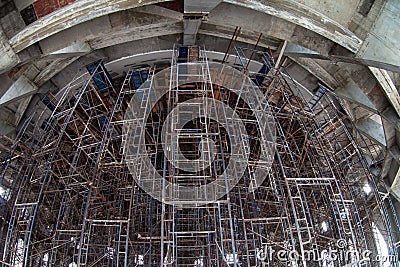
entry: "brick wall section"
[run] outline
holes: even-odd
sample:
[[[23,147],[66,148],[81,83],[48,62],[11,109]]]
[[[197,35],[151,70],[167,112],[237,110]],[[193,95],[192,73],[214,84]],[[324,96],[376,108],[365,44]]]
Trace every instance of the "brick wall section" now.
[[[75,2],[75,0],[38,0],[33,3],[33,5],[37,18],[41,18],[55,11],[60,8],[61,8],[71,3]]]

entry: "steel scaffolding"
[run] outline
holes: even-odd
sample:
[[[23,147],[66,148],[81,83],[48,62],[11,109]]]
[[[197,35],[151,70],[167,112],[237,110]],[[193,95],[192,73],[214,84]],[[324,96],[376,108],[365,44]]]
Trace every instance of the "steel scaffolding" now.
[[[157,72],[154,68],[130,69],[120,78],[112,78],[100,60],[87,67],[89,74],[79,76],[56,96],[48,94],[42,100],[45,111],[25,123],[15,141],[9,140],[10,146],[1,171],[1,185],[9,187],[6,204],[2,205],[0,230],[2,266],[296,266],[380,266],[371,258],[365,260],[363,252],[369,250],[374,255],[382,254],[375,233],[378,228],[387,243],[393,266],[398,266],[396,244],[399,225],[389,198],[383,198],[364,156],[368,145],[341,110],[339,101],[332,90],[321,85],[310,101],[306,101],[296,84],[282,68],[276,69],[270,52],[235,47],[240,68],[208,61],[205,48],[177,46],[173,50],[171,67]],[[260,72],[249,72],[250,59],[260,64]],[[367,195],[361,187],[368,183],[373,191]],[[378,159],[381,154],[369,151]]]

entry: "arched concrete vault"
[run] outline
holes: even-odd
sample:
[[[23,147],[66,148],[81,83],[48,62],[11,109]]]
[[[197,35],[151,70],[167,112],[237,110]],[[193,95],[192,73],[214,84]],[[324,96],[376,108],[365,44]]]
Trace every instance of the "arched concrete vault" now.
[[[313,95],[318,81],[331,87],[341,99],[348,116],[360,131],[382,150],[386,156],[380,165],[382,185],[390,191],[394,198],[400,199],[400,187],[398,183],[400,156],[398,132],[400,128],[400,99],[398,91],[400,64],[400,42],[396,38],[400,33],[400,4],[396,1],[370,0],[323,2],[314,0],[298,1],[291,0],[275,1],[235,0],[213,1],[177,1],[133,0],[103,1],[79,0],[56,10],[26,26],[20,13],[34,1],[15,0],[7,2],[9,7],[0,13],[0,49],[2,56],[0,60],[0,107],[1,113],[0,132],[12,136],[22,121],[35,109],[39,95],[48,91],[57,92],[86,64],[100,58],[108,62],[127,56],[171,49],[173,43],[182,43],[187,35],[205,46],[207,50],[225,52],[236,26],[242,27],[238,40],[241,44],[253,46],[262,32],[259,47],[271,48],[277,56],[282,52],[285,57],[283,63],[291,75]],[[187,16],[202,18],[190,31]]]

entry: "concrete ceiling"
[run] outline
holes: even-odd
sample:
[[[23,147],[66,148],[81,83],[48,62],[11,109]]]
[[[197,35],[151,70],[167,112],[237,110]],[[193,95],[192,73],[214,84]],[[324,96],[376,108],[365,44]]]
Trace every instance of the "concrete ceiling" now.
[[[204,45],[208,51],[225,52],[236,26],[241,28],[238,44],[253,47],[262,32],[259,47],[272,49],[276,55],[282,52],[285,57],[283,63],[289,73],[313,95],[319,81],[330,86],[341,99],[348,116],[361,133],[369,138],[385,156],[379,168],[381,172],[380,180],[393,198],[400,199],[399,171],[400,157],[399,139],[400,121],[400,100],[398,89],[400,82],[400,20],[400,2],[396,0],[338,0],[333,2],[328,0],[200,0],[165,1],[149,0],[84,0],[70,1],[64,6],[45,0],[2,0],[0,6],[0,112],[0,133],[13,137],[25,118],[38,109],[40,96],[48,92],[56,93],[76,75],[80,73],[85,65],[101,58],[108,62],[132,55],[130,64],[138,64],[169,60],[164,51],[172,49],[174,43],[193,42]]]

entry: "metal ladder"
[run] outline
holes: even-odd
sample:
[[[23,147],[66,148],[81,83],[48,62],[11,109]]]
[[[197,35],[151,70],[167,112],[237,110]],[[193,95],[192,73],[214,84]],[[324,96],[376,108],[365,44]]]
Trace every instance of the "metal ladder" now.
[[[318,103],[323,97],[325,94],[327,90],[326,88],[320,85],[318,89],[312,98],[307,104],[304,108],[304,110],[311,112],[315,107]]]

